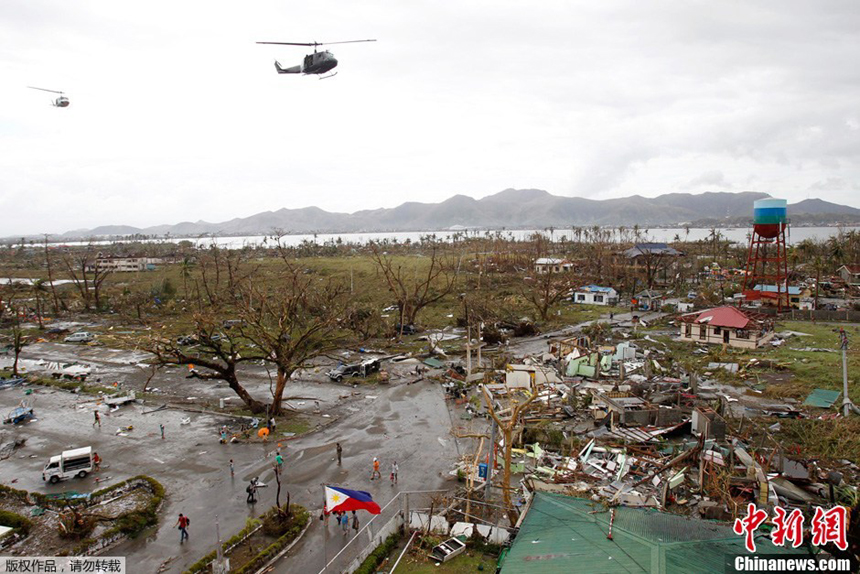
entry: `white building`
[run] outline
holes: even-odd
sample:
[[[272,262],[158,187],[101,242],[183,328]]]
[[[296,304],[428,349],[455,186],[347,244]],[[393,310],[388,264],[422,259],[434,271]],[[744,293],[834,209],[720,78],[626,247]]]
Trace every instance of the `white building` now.
[[[615,305],[618,301],[618,295],[617,291],[610,287],[604,287],[593,285],[589,285],[580,288],[574,291],[572,299],[573,303],[600,305]]]
[[[573,264],[567,260],[555,258],[539,258],[535,260],[534,267],[536,273],[547,273],[549,272],[558,273],[569,271],[573,266]]]
[[[137,272],[141,271],[154,270],[157,264],[162,264],[162,258],[130,256],[132,257],[108,256],[99,254],[94,263],[89,266],[89,271],[110,272]]]

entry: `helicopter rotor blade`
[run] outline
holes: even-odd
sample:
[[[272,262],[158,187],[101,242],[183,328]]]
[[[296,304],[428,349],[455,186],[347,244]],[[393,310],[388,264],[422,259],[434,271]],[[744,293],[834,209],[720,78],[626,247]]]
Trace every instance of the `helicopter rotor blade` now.
[[[316,46],[321,44],[315,42],[313,43],[301,43],[281,42],[255,42],[258,44],[266,44],[283,45],[306,46]]]
[[[39,87],[27,86],[27,88],[37,90],[54,93],[58,94],[62,94],[65,92],[55,90],[40,88]]]
[[[317,45],[326,45],[343,44],[350,43],[371,42],[375,42],[378,40],[374,39],[368,39],[366,40],[362,40],[342,41],[336,42],[320,43]]]
[[[345,41],[335,42],[321,43],[317,42],[305,43],[279,42],[255,42],[258,44],[291,45],[296,46],[307,46],[314,47],[324,45],[344,44],[348,43],[371,42],[376,42],[376,39],[368,39],[364,40],[359,40]]]

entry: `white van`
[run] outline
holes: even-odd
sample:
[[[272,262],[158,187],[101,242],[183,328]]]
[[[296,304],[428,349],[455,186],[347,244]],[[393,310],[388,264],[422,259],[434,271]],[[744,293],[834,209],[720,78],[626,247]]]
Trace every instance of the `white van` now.
[[[64,342],[84,342],[82,343],[90,342],[94,340],[94,335],[88,332],[80,331],[82,332],[77,332],[65,337]]]
[[[65,451],[60,455],[51,457],[44,467],[42,474],[42,480],[54,484],[62,480],[76,476],[82,478],[94,470],[92,446]]]

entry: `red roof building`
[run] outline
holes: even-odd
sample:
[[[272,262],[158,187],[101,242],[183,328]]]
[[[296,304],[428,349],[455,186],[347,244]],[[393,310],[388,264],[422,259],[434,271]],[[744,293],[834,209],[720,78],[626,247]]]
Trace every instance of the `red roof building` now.
[[[745,312],[735,307],[727,306],[722,306],[680,316],[681,323],[680,332],[681,340],[712,344],[721,344],[741,348],[756,348],[769,342],[773,337],[773,326],[771,321],[762,315]]]

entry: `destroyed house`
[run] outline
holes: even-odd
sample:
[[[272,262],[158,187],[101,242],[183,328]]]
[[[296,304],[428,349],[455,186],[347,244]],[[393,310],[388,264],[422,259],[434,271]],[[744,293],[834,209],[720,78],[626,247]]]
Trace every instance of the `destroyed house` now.
[[[597,420],[602,420],[607,416],[611,417],[613,422],[625,426],[653,426],[662,427],[681,424],[685,419],[684,413],[677,409],[662,408],[657,405],[651,404],[641,398],[619,391],[602,392],[592,389],[591,415]]]
[[[855,265],[843,265],[836,271],[847,285],[860,285],[860,265]]]
[[[645,280],[650,287],[653,283],[668,284],[677,270],[679,261],[686,254],[664,243],[639,243],[622,252],[626,265],[635,272],[645,275]]]
[[[731,525],[656,511],[622,506],[615,508],[611,539],[608,535],[613,513],[601,504],[585,499],[547,492],[536,492],[526,510],[517,534],[501,564],[501,574],[546,574],[562,572],[599,572],[603,574],[725,572],[726,561],[744,553],[744,537],[734,534]],[[806,555],[806,549],[774,546],[766,536],[756,539],[759,554]]]
[[[572,302],[582,304],[607,305],[615,305],[618,301],[618,294],[616,290],[610,287],[605,287],[594,285],[589,285],[578,288],[573,293]]]
[[[634,304],[637,305],[640,310],[647,311],[660,311],[663,305],[665,297],[664,297],[663,293],[652,290],[645,290],[636,294]]]
[[[769,343],[774,336],[772,322],[761,315],[743,311],[735,307],[723,306],[680,316],[680,339],[685,341],[714,344],[723,344],[740,348],[756,348]]]
[[[799,286],[790,286],[778,288],[776,285],[765,285],[757,284],[752,288],[753,296],[746,295],[746,300],[761,300],[762,304],[773,305],[777,305],[779,298],[782,305],[799,309],[803,299],[811,297],[811,290],[807,288],[802,290]]]

